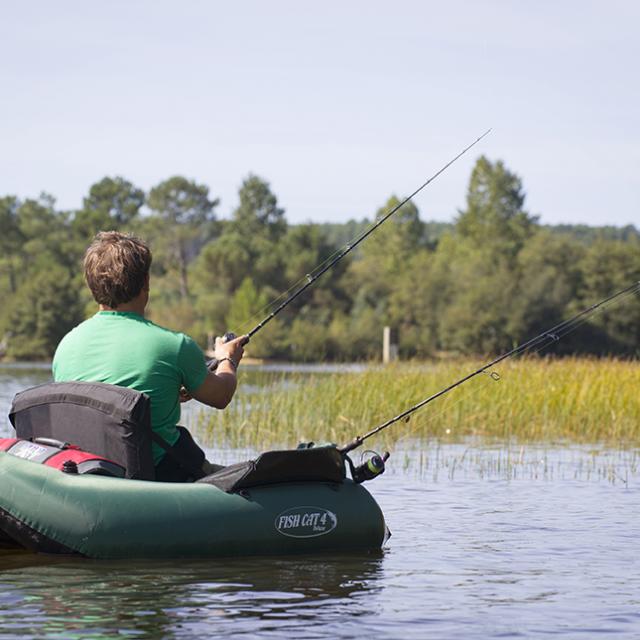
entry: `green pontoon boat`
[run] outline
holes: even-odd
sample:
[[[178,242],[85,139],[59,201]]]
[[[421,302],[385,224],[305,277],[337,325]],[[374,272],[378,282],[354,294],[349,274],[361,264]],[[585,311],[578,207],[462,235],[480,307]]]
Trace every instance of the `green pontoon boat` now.
[[[90,558],[175,558],[307,553],[326,551],[380,549],[387,535],[383,513],[368,491],[345,474],[350,460],[333,445],[266,452],[253,461],[233,465],[193,483],[166,483],[153,481],[148,408],[143,395],[131,390],[91,383],[51,383],[16,395],[10,416],[18,438],[0,440],[0,545],[21,547],[44,553],[81,555]],[[100,430],[91,426],[100,423]]]

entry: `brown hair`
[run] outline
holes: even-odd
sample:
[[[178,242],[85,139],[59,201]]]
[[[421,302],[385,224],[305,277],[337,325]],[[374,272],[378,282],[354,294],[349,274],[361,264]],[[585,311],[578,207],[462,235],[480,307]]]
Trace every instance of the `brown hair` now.
[[[133,299],[142,291],[149,273],[152,257],[151,252],[143,241],[129,234],[125,234],[115,231],[99,232],[86,252],[84,259],[84,270],[87,283],[96,302],[113,309]]]

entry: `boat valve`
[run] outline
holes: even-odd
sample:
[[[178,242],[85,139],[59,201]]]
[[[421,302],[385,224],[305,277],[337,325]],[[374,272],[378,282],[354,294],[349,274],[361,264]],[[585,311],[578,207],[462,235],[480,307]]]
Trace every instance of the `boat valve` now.
[[[62,472],[69,474],[79,474],[77,463],[71,460],[65,460],[62,466]]]
[[[352,467],[352,477],[354,482],[358,484],[372,479],[382,474],[385,470],[385,462],[390,456],[389,452],[385,452],[382,456],[376,453],[362,464],[357,467]]]

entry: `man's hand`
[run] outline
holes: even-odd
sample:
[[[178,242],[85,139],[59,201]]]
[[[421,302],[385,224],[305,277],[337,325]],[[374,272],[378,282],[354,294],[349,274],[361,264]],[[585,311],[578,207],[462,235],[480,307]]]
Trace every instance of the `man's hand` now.
[[[179,391],[179,402],[182,403],[189,401],[194,398],[193,397],[186,389],[186,388],[182,386]]]
[[[223,338],[219,337],[215,337],[214,356],[218,361],[220,361],[226,358],[230,359],[237,368],[243,356],[244,352],[243,346],[247,340],[246,336],[240,336],[228,342],[224,342]]]
[[[218,362],[218,366],[215,370],[210,372],[200,387],[194,391],[193,396],[196,400],[219,409],[224,409],[230,402],[235,392],[237,384],[236,369],[244,354],[243,344],[247,341],[247,336],[241,336],[225,343],[222,338],[217,337],[215,341],[214,356]]]

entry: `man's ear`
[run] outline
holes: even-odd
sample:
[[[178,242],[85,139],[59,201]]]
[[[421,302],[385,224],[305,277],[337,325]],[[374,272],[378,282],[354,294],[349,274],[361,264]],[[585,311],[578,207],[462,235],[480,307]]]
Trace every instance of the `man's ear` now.
[[[150,283],[150,275],[148,272],[145,277],[144,285],[143,286],[143,291],[144,289],[147,293],[149,291]]]

